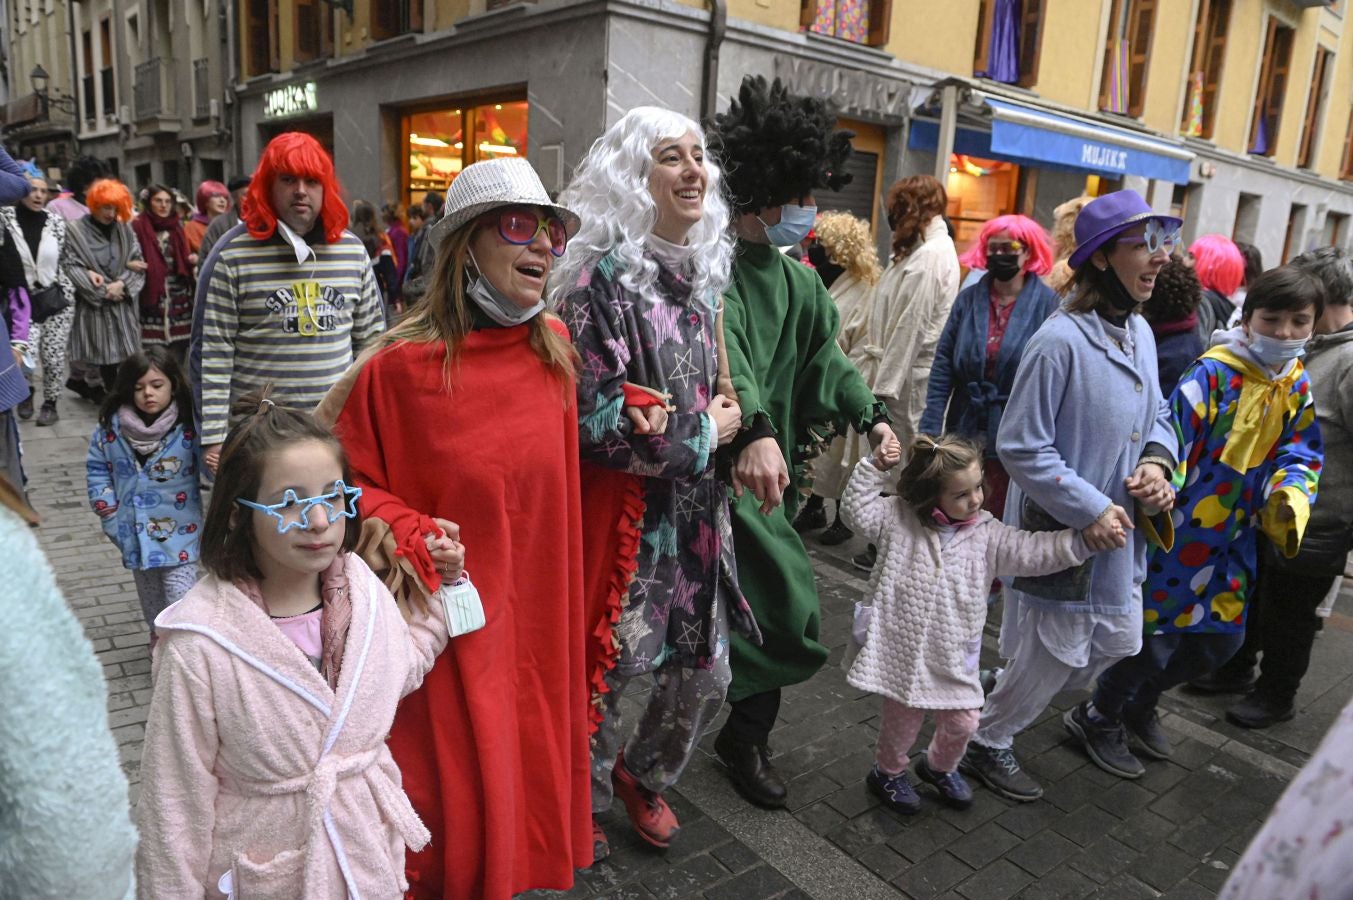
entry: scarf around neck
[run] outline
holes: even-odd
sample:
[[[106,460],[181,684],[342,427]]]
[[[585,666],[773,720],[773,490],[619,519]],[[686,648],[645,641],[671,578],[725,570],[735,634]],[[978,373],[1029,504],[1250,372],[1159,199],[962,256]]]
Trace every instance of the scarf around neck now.
[[[155,420],[148,424],[144,422],[139,412],[131,405],[124,405],[119,408],[117,416],[121,434],[128,442],[134,451],[141,456],[149,456],[157,451],[178,422],[178,411],[176,403],[172,401]]]
[[[1285,416],[1297,412],[1305,398],[1292,389],[1305,370],[1298,359],[1283,374],[1275,376],[1224,346],[1212,346],[1201,357],[1215,359],[1243,375],[1243,382],[1232,425],[1220,457],[1221,462],[1242,474],[1263,463],[1281,435]]]
[[[181,224],[177,216],[160,217],[147,209],[133,220],[132,228],[138,238],[147,267],[144,286],[140,296],[141,307],[155,307],[164,295],[166,280],[171,273],[185,279],[190,279],[192,273],[188,258],[191,252]],[[171,272],[160,247],[156,232],[168,232],[174,267]]]
[[[320,585],[322,609],[321,620],[321,649],[320,672],[332,690],[337,690],[346,642],[352,619],[352,604],[345,564],[348,553],[344,551],[339,553],[331,564],[320,576]],[[258,583],[252,580],[242,580],[234,583],[237,588],[267,615],[271,615]]]

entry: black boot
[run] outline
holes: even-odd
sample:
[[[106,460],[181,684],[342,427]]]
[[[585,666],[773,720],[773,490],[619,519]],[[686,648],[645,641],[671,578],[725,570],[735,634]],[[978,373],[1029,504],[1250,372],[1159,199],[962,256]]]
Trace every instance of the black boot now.
[[[836,516],[832,524],[818,536],[818,542],[825,546],[834,546],[846,542],[853,536],[853,532],[845,526],[840,517],[840,504],[838,500]]]
[[[29,395],[17,405],[16,411],[19,418],[25,420],[32,418],[34,410],[33,397],[34,399],[34,390],[30,388]]]
[[[1293,698],[1274,697],[1259,691],[1255,691],[1234,704],[1226,710],[1225,716],[1231,723],[1250,729],[1262,729],[1296,717]]]
[[[826,527],[827,523],[823,498],[815,495],[810,495],[791,524],[795,531],[801,534]]]
[[[768,808],[782,808],[787,802],[787,788],[769,762],[767,747],[741,742],[732,737],[727,730],[722,730],[716,739],[714,747],[717,755],[727,768],[734,785],[745,798],[760,806]]]

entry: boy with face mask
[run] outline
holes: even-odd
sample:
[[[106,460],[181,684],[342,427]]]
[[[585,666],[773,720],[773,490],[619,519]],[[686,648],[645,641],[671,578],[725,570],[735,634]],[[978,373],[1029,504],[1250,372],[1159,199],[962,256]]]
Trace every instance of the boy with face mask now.
[[[1157,719],[1156,706],[1161,692],[1211,671],[1228,660],[1244,642],[1248,602],[1255,576],[1258,532],[1262,531],[1285,558],[1296,556],[1305,531],[1323,462],[1323,446],[1308,378],[1299,358],[1324,307],[1324,289],[1316,277],[1289,265],[1261,275],[1248,292],[1239,327],[1214,333],[1212,346],[1183,374],[1170,399],[1174,427],[1181,446],[1181,461],[1176,469],[1175,538],[1172,549],[1152,548],[1143,590],[1144,637],[1141,651],[1101,673],[1093,700],[1067,713],[1064,722],[1101,768],[1120,777],[1137,778],[1144,770],[1122,741],[1124,727],[1146,757],[1168,759],[1172,749]]]
[[[811,563],[791,524],[798,494],[785,490],[799,471],[802,449],[852,428],[878,442],[895,442],[885,409],[836,344],[838,314],[817,273],[776,249],[801,243],[813,226],[816,213],[814,190],[838,190],[850,180],[842,170],[850,151],[850,133],[835,130],[835,118],[822,100],[791,95],[779,82],[748,76],[728,111],[716,117],[713,142],[725,164],[738,244],[731,285],[726,293],[724,326],[731,377],[743,415],[743,429],[733,443],[733,533],[737,549],[739,581],[763,634],[761,647],[734,634],[732,642],[732,713],[715,745],[742,794],[762,806],[779,807],[786,803],[786,786],[769,764],[767,741],[778,712],[781,688],[810,678],[827,660],[827,648],[817,641],[820,612]]]

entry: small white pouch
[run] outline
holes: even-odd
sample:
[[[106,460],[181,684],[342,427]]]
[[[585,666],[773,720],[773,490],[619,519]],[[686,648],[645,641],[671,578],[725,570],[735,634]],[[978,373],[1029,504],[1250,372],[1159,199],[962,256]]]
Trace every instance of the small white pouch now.
[[[486,620],[481,600],[477,590],[469,578],[468,573],[464,573],[460,578],[449,584],[444,583],[435,593],[443,608],[449,636],[454,638],[477,630],[485,626]]]

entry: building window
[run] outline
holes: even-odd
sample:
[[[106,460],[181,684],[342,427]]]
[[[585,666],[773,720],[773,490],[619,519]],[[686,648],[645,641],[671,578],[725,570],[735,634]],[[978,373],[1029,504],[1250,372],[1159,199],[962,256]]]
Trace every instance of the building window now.
[[[423,7],[422,0],[383,0],[371,4],[370,28],[372,39],[376,41],[389,39],[406,33],[423,31]]]
[[[1274,17],[1269,17],[1259,82],[1254,104],[1248,152],[1259,155],[1272,156],[1276,149],[1284,96],[1289,76],[1294,29],[1283,25]]]
[[[241,7],[245,19],[244,28],[245,42],[245,76],[250,77],[280,71],[279,24],[278,0],[245,0]]]
[[[1281,257],[1281,264],[1286,265],[1292,257],[1301,253],[1304,249],[1301,245],[1305,222],[1307,206],[1293,203],[1290,207],[1287,227]]]
[[[295,0],[294,9],[294,29],[295,41],[294,54],[297,62],[302,62],[331,57],[333,53],[333,12],[330,4],[321,0]]]
[[[1101,110],[1136,117],[1141,117],[1144,106],[1153,21],[1158,0],[1113,0],[1106,39],[1099,101]]]
[[[1297,159],[1297,166],[1301,168],[1314,168],[1316,161],[1316,140],[1321,118],[1324,100],[1329,88],[1328,80],[1332,72],[1334,52],[1321,46],[1317,51]]]
[[[1031,88],[1037,84],[1042,34],[1046,0],[981,0],[973,69],[974,76]]]
[[[116,85],[111,21],[107,17],[100,20],[99,44],[101,52],[101,67],[99,71],[100,89],[103,114],[110,119],[117,114]]]
[[[93,50],[93,37],[90,30],[86,29],[81,32],[81,55],[82,63],[80,101],[85,122],[91,126],[95,123],[96,113],[95,89],[96,80]]]
[[[404,200],[407,206],[421,202],[428,191],[444,192],[463,167],[482,160],[527,155],[528,104],[524,99],[464,107],[427,110],[409,113],[402,117],[403,140],[405,145]]]
[[[888,42],[892,0],[802,0],[801,13],[801,25],[806,31],[870,46],[883,46]]]
[[[1225,56],[1225,45],[1231,14],[1231,0],[1201,0],[1195,25],[1189,79],[1189,90],[1181,124],[1181,132],[1188,136],[1211,139],[1213,135],[1218,94]]]
[[[1331,212],[1327,214],[1323,235],[1323,244],[1329,246],[1340,247],[1347,233],[1348,215]]]
[[[1345,180],[1353,180],[1353,110],[1350,111],[1344,144],[1345,148],[1340,168],[1340,179]]]
[[[1259,218],[1262,206],[1263,197],[1259,195],[1240,192],[1238,196],[1236,218],[1233,226],[1232,237],[1234,242],[1254,243],[1257,235]]]

